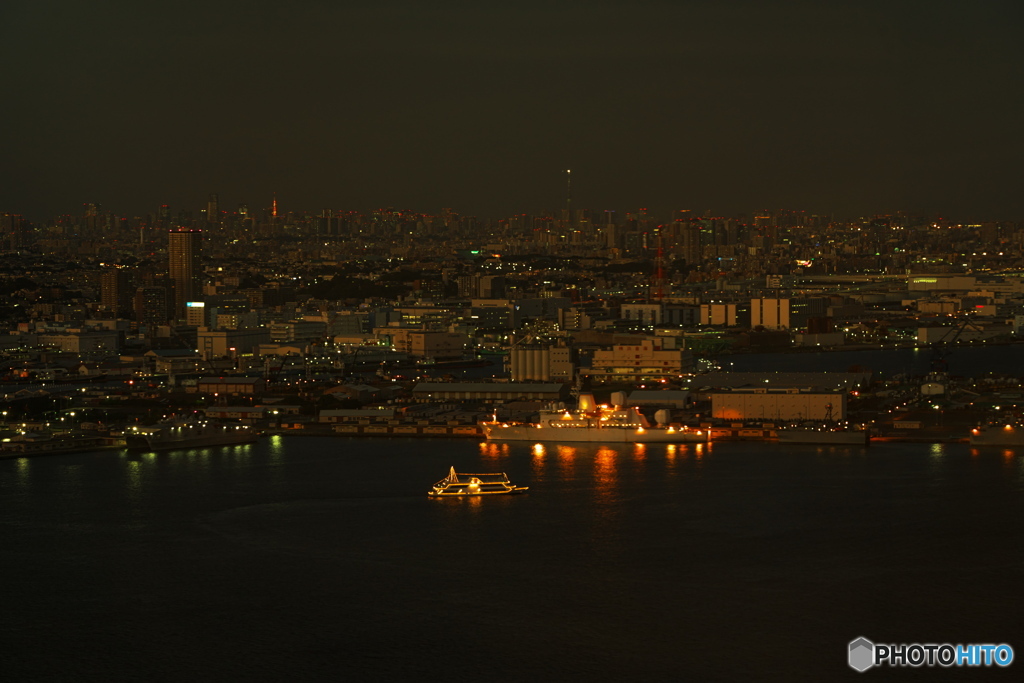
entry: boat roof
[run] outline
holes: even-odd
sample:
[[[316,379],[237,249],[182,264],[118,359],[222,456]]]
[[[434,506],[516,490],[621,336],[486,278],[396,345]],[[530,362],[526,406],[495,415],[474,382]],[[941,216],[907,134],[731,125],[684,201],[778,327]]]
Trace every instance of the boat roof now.
[[[465,483],[471,478],[476,478],[482,483],[508,482],[507,475],[503,472],[493,473],[460,473],[456,472],[454,467],[451,467],[449,474],[438,484],[448,483],[452,484],[459,483]]]
[[[479,478],[488,477],[496,477],[507,478],[507,475],[504,473],[456,473],[456,476],[463,477],[475,477]]]

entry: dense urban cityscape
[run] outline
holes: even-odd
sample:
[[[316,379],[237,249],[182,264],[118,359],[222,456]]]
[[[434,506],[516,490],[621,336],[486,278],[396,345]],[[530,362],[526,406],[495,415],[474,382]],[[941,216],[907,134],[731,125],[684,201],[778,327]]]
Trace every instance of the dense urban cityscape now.
[[[556,216],[519,215],[497,220],[460,215],[454,208],[431,214],[402,210],[301,212],[281,209],[275,195],[264,210],[225,209],[214,193],[197,212],[161,206],[148,216],[127,218],[90,202],[77,214],[35,223],[11,212],[1,215],[5,454],[119,445],[123,429],[186,414],[240,422],[277,433],[480,436],[484,419],[528,420],[545,405],[568,402],[583,389],[608,400],[613,392],[628,392],[628,404],[648,413],[670,410],[672,423],[706,428],[716,438],[772,438],[784,423],[850,423],[876,438],[967,439],[969,430],[1013,407],[1021,389],[1015,374],[950,372],[947,356],[957,347],[1014,343],[1024,322],[1024,224],[1010,222],[954,223],[934,216],[886,215],[843,221],[799,211],[770,211],[729,218],[683,210],[659,217],[643,209],[621,213],[572,208],[571,196]],[[855,364],[837,375],[808,362],[805,373],[729,373],[722,362],[736,354],[922,348],[931,355],[928,374],[885,373]],[[770,392],[752,403],[751,392]]]
[[[11,681],[476,681],[603,683],[662,681],[846,681],[902,668],[945,682],[1011,669],[1024,637],[1018,608],[1024,531],[1024,201],[1019,185],[1024,109],[1021,2],[658,0],[493,3],[319,0],[173,3],[6,0],[0,25],[4,106],[0,192],[0,527],[4,540],[3,674]]]

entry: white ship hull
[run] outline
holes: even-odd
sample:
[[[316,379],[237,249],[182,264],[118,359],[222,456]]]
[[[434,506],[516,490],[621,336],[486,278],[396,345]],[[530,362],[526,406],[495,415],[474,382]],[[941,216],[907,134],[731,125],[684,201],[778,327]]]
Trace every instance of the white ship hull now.
[[[1000,426],[973,430],[970,437],[970,445],[977,446],[1005,446],[1024,447],[1024,428],[1017,426],[1012,426],[1008,428]]]
[[[537,442],[542,441],[608,443],[704,443],[708,441],[708,432],[704,430],[677,429],[660,427],[637,428],[612,426],[608,427],[543,426],[539,427],[535,424],[505,426],[492,423],[481,423],[481,427],[487,439],[505,441],[524,441]]]
[[[704,443],[709,441],[710,435],[708,430],[689,428],[681,425],[669,423],[666,410],[658,420],[658,424],[652,425],[637,407],[597,405],[592,394],[581,394],[578,408],[572,411],[561,409],[547,409],[540,411],[537,422],[519,423],[500,422],[496,418],[479,424],[487,439],[501,441],[615,443]]]

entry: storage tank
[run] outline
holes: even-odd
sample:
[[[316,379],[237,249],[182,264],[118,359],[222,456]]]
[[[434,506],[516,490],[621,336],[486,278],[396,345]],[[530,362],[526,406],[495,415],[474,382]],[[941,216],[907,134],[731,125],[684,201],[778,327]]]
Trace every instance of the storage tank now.
[[[511,361],[511,376],[514,381],[550,381],[550,369],[549,352],[547,348],[525,346],[513,349],[510,355]]]

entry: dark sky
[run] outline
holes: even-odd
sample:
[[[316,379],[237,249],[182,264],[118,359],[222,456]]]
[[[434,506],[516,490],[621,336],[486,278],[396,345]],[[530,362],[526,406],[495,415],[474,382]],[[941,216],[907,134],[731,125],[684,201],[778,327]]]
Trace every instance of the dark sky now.
[[[267,206],[275,190],[282,210],[405,208],[436,213],[442,206],[485,217],[550,210],[564,205],[564,169],[573,168],[573,205],[598,209],[682,208],[723,214],[785,207],[850,216],[907,209],[965,218],[1024,219],[1020,172],[1024,134],[1024,3],[1013,1],[643,1],[388,2],[219,0],[7,0],[0,5],[0,83],[6,96],[0,121],[0,209],[39,219],[94,201],[119,212],[141,216],[161,204],[198,211],[212,191],[220,194],[222,208]]]

